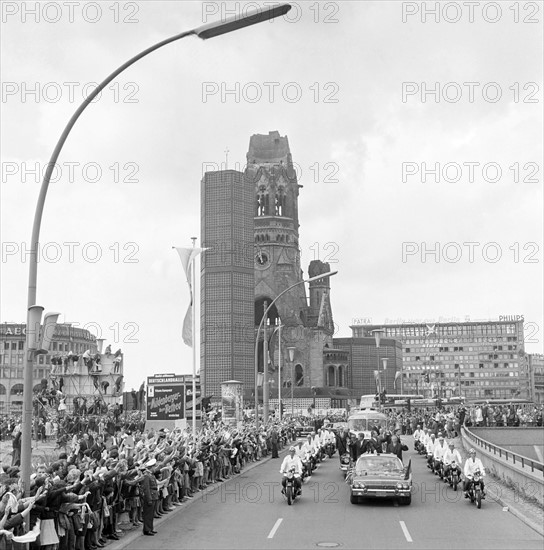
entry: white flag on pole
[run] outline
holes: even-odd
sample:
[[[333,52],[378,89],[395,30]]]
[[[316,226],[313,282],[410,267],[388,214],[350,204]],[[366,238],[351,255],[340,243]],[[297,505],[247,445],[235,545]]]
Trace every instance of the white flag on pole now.
[[[206,248],[183,248],[175,247],[175,248],[179,255],[183,266],[190,292],[190,303],[184,319],[182,331],[182,336],[184,343],[190,347],[193,346],[192,321],[193,290],[192,285],[192,278],[193,260],[202,252],[206,250]]]

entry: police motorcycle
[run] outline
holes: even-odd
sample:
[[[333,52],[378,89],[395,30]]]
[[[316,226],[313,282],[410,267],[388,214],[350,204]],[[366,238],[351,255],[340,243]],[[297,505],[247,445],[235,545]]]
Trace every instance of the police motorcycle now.
[[[329,440],[325,443],[324,447],[324,451],[330,459],[334,455],[335,451],[335,444],[331,441],[330,437]]]
[[[444,463],[442,459],[434,459],[433,466],[432,471],[433,469],[434,474],[439,476],[439,478],[443,480],[444,478]]]
[[[482,480],[482,474],[478,468],[469,479],[469,484],[467,492],[471,503],[475,503],[478,509],[482,508],[481,507],[481,502],[483,497]]]
[[[427,465],[427,466],[434,474],[434,454],[432,450],[430,450],[426,449]]]
[[[418,440],[416,440],[414,444],[414,449],[421,455],[422,455],[426,454],[426,450],[425,446],[422,441]]]
[[[459,472],[457,463],[454,459],[449,465],[449,469],[445,481],[447,481],[452,488],[457,492],[457,487],[460,480],[459,477]]]
[[[312,472],[317,469],[319,462],[321,462],[319,451],[314,448],[312,450],[308,452],[309,461],[311,466],[311,470]]]
[[[297,490],[295,468],[291,468],[287,471],[283,475],[286,480],[285,489],[283,492],[284,496],[287,500],[288,505],[292,505],[296,498],[301,495],[301,489]]]
[[[311,477],[314,467],[312,463],[311,453],[307,452],[306,452],[301,460],[303,468],[302,475],[302,480],[303,482],[305,478]]]

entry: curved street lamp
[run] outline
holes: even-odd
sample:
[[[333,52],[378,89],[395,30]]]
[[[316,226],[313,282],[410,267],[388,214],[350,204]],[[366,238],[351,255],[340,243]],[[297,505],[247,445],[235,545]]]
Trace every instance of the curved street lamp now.
[[[379,408],[380,412],[383,408],[382,403],[382,389],[381,376],[380,365],[379,350],[381,337],[385,334],[385,329],[381,328],[379,329],[375,329],[371,331],[373,333],[375,340],[377,351],[378,375],[378,398]]]
[[[258,345],[261,330],[268,313],[277,300],[296,286],[309,282],[332,276],[338,273],[338,271],[330,271],[307,279],[301,280],[283,290],[268,306],[263,313],[256,335],[254,359],[255,391],[255,415],[256,429],[259,425],[258,404]],[[264,357],[263,398],[263,423],[268,423],[268,397],[267,392],[268,388],[267,371],[267,357]]]
[[[129,67],[152,52],[166,45],[191,35],[195,35],[203,40],[208,39],[281,16],[288,12],[292,7],[288,4],[279,4],[271,7],[253,10],[241,16],[237,15],[223,20],[210,23],[165,39],[146,49],[130,59],[113,72],[91,92],[71,117],[58,141],[48,164],[41,186],[35,213],[30,245],[28,295],[27,308],[27,333],[25,347],[26,362],[24,374],[24,388],[22,430],[21,451],[21,478],[24,484],[25,493],[28,497],[31,465],[32,406],[33,382],[33,361],[37,350],[33,348],[31,321],[30,309],[36,305],[37,283],[37,251],[44,205],[51,177],[60,153],[71,130],[80,116],[93,100],[108,84]]]

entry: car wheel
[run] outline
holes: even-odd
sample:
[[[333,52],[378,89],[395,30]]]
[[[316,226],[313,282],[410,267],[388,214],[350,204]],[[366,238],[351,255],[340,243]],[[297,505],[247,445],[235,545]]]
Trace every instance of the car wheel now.
[[[402,500],[402,504],[405,505],[409,505],[411,504],[412,496],[410,495],[408,496],[403,498]]]
[[[358,504],[359,502],[359,497],[352,494],[351,493],[350,500],[351,504]]]

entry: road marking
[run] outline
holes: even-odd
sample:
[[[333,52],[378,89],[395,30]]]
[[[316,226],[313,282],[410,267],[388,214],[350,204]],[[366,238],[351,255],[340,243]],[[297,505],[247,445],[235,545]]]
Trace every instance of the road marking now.
[[[274,536],[281,523],[283,520],[283,518],[279,518],[274,525],[267,538],[271,540]]]
[[[401,521],[399,522],[404,534],[407,541],[408,542],[413,542],[413,541],[407,528],[404,521]]]

